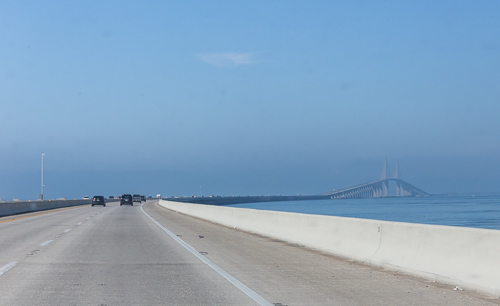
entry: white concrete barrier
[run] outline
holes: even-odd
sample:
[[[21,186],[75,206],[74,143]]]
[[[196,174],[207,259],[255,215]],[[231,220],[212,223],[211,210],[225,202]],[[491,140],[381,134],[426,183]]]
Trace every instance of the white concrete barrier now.
[[[479,291],[495,296],[500,296],[500,231],[492,230],[383,221],[364,219],[282,212],[175,202],[160,200],[160,205],[169,209],[226,226],[294,243],[347,258],[445,283]]]
[[[52,209],[80,205],[91,204],[91,200],[54,200],[32,201],[24,201],[4,202],[0,202],[0,217],[5,216],[18,214]]]

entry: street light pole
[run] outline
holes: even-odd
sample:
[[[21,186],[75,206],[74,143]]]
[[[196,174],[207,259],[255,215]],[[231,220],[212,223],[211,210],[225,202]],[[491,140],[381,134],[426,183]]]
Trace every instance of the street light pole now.
[[[41,156],[41,193],[39,198],[41,199],[39,200],[43,200],[44,185],[43,180],[43,158],[45,154],[42,151]]]

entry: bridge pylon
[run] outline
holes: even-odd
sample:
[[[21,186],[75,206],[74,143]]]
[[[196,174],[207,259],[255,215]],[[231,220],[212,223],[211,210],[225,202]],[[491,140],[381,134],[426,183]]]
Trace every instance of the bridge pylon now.
[[[393,177],[393,178],[397,180],[396,183],[396,197],[398,197],[403,196],[403,194],[404,192],[402,188],[400,179],[401,179],[400,175],[399,166],[399,160],[397,159],[395,171]]]
[[[381,187],[382,191],[382,195],[380,196],[387,197],[389,196],[389,185],[387,180],[388,178],[388,174],[387,176],[388,171],[387,160],[387,156],[385,156],[385,161],[381,176],[380,180],[382,181],[382,185]]]

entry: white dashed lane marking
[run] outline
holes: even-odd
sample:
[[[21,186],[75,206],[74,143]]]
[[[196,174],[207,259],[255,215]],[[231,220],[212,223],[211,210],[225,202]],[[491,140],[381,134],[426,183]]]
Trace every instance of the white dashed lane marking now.
[[[7,264],[2,267],[0,267],[0,276],[4,274],[8,271],[14,267],[19,263],[17,262],[12,262]],[[41,244],[41,246],[46,246],[53,242],[55,240],[48,240]],[[67,233],[71,231],[73,229],[67,229],[63,232],[66,233]],[[78,226],[84,223],[83,222],[80,222],[76,224]],[[92,217],[88,217],[87,220],[88,220]]]
[[[45,242],[40,245],[42,246],[46,246],[55,240],[47,240],[49,241],[45,241]]]
[[[3,275],[4,274],[12,268],[17,265],[17,262],[12,262],[0,268],[0,275]]]

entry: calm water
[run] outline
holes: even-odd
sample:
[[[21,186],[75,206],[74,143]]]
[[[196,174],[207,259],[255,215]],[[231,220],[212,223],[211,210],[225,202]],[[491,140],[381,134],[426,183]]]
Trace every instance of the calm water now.
[[[446,225],[500,230],[500,196],[471,197],[438,197],[416,198],[390,198],[356,199],[320,200],[306,201],[266,202],[230,205],[230,206],[268,210],[294,212],[313,214],[339,216],[416,223]]]

